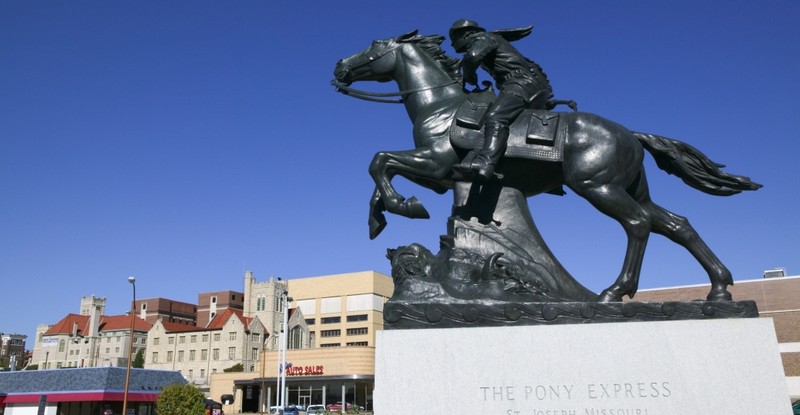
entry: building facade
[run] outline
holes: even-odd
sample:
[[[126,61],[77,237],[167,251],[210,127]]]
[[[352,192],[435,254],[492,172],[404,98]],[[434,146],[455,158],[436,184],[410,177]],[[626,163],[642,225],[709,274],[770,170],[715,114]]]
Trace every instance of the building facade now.
[[[146,368],[179,371],[187,380],[200,386],[201,390],[208,390],[211,375],[223,372],[241,364],[239,371],[249,373],[257,372],[261,361],[261,355],[264,350],[275,350],[278,346],[276,333],[280,333],[283,325],[284,302],[279,300],[288,294],[288,284],[280,279],[271,278],[265,282],[258,282],[249,270],[244,276],[244,292],[226,291],[203,293],[198,296],[198,325],[192,326],[172,323],[162,320],[156,322],[148,334]],[[292,344],[293,348],[306,348],[311,346],[309,330],[301,311],[295,308],[287,310],[287,322],[290,332],[294,335]],[[211,319],[201,326],[206,317]]]
[[[147,337],[147,355],[145,367],[149,369],[178,371],[189,381],[199,385],[207,385],[211,374],[220,373],[237,365],[242,365],[243,370],[253,371],[263,343],[269,334],[258,318],[244,318],[240,310],[230,309],[216,317],[205,327],[190,326],[166,322],[161,319],[154,324]]]
[[[375,333],[383,328],[383,305],[392,296],[393,288],[391,277],[371,271],[318,277],[293,279],[286,281],[293,308],[298,310],[294,318],[299,320],[301,315],[306,324],[311,345],[307,348],[292,347],[296,326],[289,324],[286,358],[287,403],[303,405],[351,402],[370,410],[372,406],[372,392],[374,386]],[[263,353],[260,364],[253,373],[217,373],[211,377],[210,395],[214,400],[233,391],[235,395],[234,403],[223,408],[227,412],[259,412],[275,405],[281,359],[277,348],[267,348]],[[270,298],[264,295],[264,302],[269,304]]]
[[[729,288],[734,300],[752,300],[756,302],[760,317],[771,318],[774,324],[790,395],[794,399],[800,398],[800,276],[781,276],[773,277],[774,273],[765,271],[765,278],[756,280],[749,280],[737,281]],[[709,288],[708,284],[641,290],[636,294],[635,301],[688,301],[705,299]]]
[[[130,344],[131,316],[104,316],[105,298],[91,296],[81,298],[81,314],[69,314],[53,325],[42,324],[37,327],[35,344],[30,363],[37,365],[39,370],[73,367],[126,366]],[[147,334],[152,326],[140,318],[134,316],[133,356],[145,347]]]
[[[5,370],[19,370],[25,366],[27,353],[25,348],[27,335],[0,333],[0,371]]]

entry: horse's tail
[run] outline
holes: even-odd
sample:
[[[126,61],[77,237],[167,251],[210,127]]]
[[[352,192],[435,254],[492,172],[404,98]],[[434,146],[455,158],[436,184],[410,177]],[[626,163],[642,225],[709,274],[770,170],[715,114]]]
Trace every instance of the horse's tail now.
[[[684,183],[694,188],[709,194],[721,196],[733,195],[745,190],[757,190],[763,185],[753,182],[747,177],[727,173],[721,170],[724,165],[713,162],[704,154],[690,145],[680,141],[656,135],[634,132],[635,136],[648,152],[652,154],[659,168],[682,179]]]

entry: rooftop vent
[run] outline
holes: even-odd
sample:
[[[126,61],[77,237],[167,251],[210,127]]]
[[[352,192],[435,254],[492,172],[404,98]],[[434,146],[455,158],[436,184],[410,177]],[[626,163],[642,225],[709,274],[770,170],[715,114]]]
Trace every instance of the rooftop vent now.
[[[770,278],[779,278],[784,277],[786,276],[786,272],[785,268],[775,268],[773,269],[765,270],[763,273],[763,278],[767,279]]]

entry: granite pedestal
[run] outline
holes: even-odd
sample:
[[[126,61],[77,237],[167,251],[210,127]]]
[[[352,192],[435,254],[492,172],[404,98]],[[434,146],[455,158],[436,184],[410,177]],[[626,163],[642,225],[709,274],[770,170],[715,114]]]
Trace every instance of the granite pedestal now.
[[[791,415],[788,392],[772,320],[768,318],[730,319],[566,325],[395,330],[377,332],[375,415],[416,414],[522,415],[650,415],[691,414],[714,415],[750,414]]]

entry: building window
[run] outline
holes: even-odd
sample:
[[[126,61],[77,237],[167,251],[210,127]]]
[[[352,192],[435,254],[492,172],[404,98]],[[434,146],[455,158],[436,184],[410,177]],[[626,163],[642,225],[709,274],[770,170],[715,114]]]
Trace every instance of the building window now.
[[[230,361],[235,359],[236,352],[236,348],[234,347],[229,347],[228,357]]]
[[[65,350],[65,340],[61,339],[62,340],[59,340],[58,352],[64,352]]]
[[[173,351],[167,351],[166,361],[168,362],[172,362],[173,360]]]
[[[340,329],[336,329],[334,330],[324,330],[320,331],[321,338],[322,337],[336,337],[341,335],[341,331]]]
[[[194,361],[196,356],[196,351],[194,350],[190,350],[189,353],[189,361]]]
[[[319,346],[322,348],[341,347],[340,343],[324,343]]]
[[[340,323],[341,321],[341,317],[337,316],[338,317],[325,317],[321,318],[321,324],[331,324]]]
[[[211,303],[215,303],[217,302],[217,298],[216,296],[212,296],[211,299]]]
[[[177,361],[179,362],[183,362],[184,356],[184,352],[185,351],[182,350],[178,351]]]
[[[179,344],[185,344],[186,338],[186,336],[179,336]]]
[[[159,340],[161,340],[157,337],[156,336],[153,340],[153,344],[155,345],[159,345]]]
[[[253,333],[252,336],[252,341],[255,342],[259,342],[260,340],[260,334],[258,333]]]
[[[235,332],[230,332],[229,335],[229,340],[231,341],[235,341],[237,336],[237,333]]]
[[[205,369],[200,369],[200,377],[201,379],[205,379]]]
[[[197,335],[194,335],[190,336],[190,343],[196,343],[197,341]]]
[[[153,352],[152,355],[152,363],[158,363],[158,352]]]
[[[219,349],[213,349],[212,352],[212,359],[215,360],[219,360]]]
[[[257,360],[258,358],[258,348],[253,348],[252,350],[252,354],[251,359],[253,360]]]
[[[207,349],[201,349],[201,360],[206,361],[208,357]]]
[[[193,377],[193,369],[189,369],[188,374],[189,379],[192,379]]]
[[[291,328],[289,336],[288,347],[290,349],[299,349],[303,347],[303,329],[298,326]]]
[[[360,328],[355,328],[347,329],[346,333],[347,333],[348,336],[353,335],[364,335],[368,334],[368,328],[366,327],[362,327]]]
[[[170,345],[174,344],[175,339],[174,336],[170,336],[169,338],[168,336],[168,344]]]
[[[349,342],[345,345],[350,346],[368,346],[368,342],[364,341],[359,341],[361,342]]]
[[[368,315],[366,314],[360,314],[358,315],[351,315],[347,316],[347,322],[352,322],[367,321],[368,319]]]
[[[105,350],[105,354],[110,354],[110,348],[106,348]]]
[[[213,340],[214,341],[220,341],[220,333],[214,333]]]
[[[207,334],[203,334],[202,337],[202,342],[207,343],[209,340],[209,335]]]
[[[310,325],[314,325],[316,323],[316,319],[314,318],[307,318],[309,319],[305,319],[306,324],[310,326]]]

